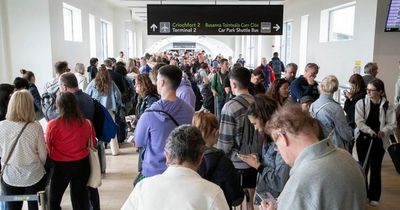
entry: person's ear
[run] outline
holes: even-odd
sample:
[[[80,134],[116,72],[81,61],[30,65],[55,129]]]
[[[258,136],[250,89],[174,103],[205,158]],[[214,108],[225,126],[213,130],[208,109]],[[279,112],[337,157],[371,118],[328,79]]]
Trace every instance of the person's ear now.
[[[219,129],[216,129],[212,132],[214,132],[214,136],[216,140],[217,139],[219,135]]]
[[[166,164],[169,165],[170,163],[170,158],[169,154],[165,149],[164,151],[164,155],[166,158]]]
[[[284,131],[283,131],[279,134],[282,135],[284,142],[283,140],[285,147],[288,147],[290,143],[289,142],[288,134]]]
[[[231,85],[233,90],[233,88],[236,89],[237,89],[237,84],[235,80],[231,80]]]

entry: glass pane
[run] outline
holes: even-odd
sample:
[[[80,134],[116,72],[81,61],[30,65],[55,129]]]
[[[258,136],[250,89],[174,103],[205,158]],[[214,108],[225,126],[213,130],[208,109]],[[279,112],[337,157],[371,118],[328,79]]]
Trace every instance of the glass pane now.
[[[65,8],[63,8],[63,12],[64,30],[64,39],[67,41],[72,41],[73,39],[72,18],[72,10]]]
[[[101,22],[101,43],[103,59],[106,59],[108,57],[107,36],[107,23],[103,22]]]
[[[354,23],[355,5],[347,7],[344,8],[331,11],[329,17],[329,41],[347,40],[351,40],[353,39],[354,31]]]
[[[96,57],[96,38],[95,31],[95,19],[94,15],[90,14],[89,15],[89,28],[90,46],[90,53],[91,57]]]
[[[82,40],[82,30],[81,15],[81,11],[78,9],[77,9],[73,11],[73,41],[81,42]]]

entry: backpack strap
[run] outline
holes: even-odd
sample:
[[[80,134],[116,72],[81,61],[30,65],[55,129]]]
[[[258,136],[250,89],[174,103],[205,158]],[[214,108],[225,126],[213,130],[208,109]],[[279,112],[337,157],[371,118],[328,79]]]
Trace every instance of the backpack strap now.
[[[250,106],[250,103],[241,96],[240,95],[236,97],[231,99],[232,100],[233,100],[239,103],[240,104],[246,109]]]
[[[179,126],[179,123],[172,117],[173,116],[168,113],[168,112],[161,110],[156,110],[148,109],[144,111],[147,112],[160,112],[165,114],[173,121],[176,126]]]

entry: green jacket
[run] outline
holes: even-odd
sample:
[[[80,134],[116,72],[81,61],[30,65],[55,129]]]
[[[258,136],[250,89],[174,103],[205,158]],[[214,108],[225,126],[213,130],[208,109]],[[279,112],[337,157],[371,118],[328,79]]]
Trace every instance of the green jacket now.
[[[218,95],[218,97],[223,97],[223,93],[224,89],[223,82],[221,78],[221,72],[219,71],[212,77],[211,84],[211,89],[217,91]]]

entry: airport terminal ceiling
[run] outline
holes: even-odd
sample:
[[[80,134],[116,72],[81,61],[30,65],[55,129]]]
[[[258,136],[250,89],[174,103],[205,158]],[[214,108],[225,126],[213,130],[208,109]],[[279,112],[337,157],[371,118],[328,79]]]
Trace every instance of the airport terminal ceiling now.
[[[254,5],[281,5],[285,3],[285,0],[189,0],[133,0],[109,0],[112,2],[120,6],[128,7],[131,11],[132,19],[138,21],[147,22],[147,4],[156,4],[169,5],[167,4],[186,5],[190,4],[197,5]]]

